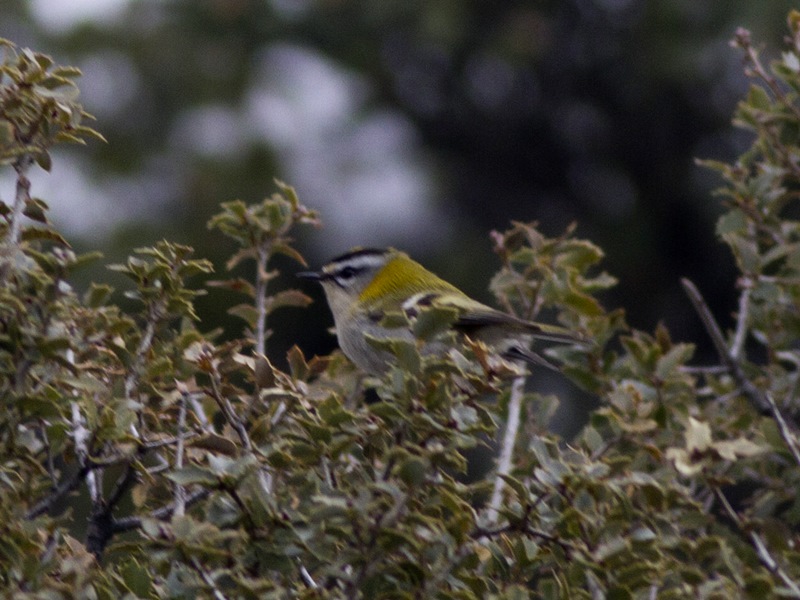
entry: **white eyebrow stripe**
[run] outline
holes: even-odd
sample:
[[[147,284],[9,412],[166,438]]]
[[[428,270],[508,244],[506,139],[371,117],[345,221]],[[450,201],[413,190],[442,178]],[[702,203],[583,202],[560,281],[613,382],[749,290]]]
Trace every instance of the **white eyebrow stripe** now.
[[[376,268],[382,266],[386,261],[384,255],[362,255],[349,258],[343,261],[328,265],[322,270],[334,276],[347,267],[360,271],[369,268]]]

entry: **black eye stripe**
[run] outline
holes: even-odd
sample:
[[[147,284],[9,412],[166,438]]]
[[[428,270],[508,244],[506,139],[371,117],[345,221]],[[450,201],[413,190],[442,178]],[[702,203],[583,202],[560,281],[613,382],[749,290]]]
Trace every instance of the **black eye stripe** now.
[[[364,268],[359,268],[352,266],[346,266],[332,274],[332,278],[340,287],[344,287],[346,282],[350,281],[358,274],[364,270]]]

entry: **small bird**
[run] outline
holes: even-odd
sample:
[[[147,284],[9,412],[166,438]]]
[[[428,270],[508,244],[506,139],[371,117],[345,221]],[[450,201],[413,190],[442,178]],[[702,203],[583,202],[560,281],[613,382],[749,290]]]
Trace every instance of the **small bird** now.
[[[297,273],[299,277],[320,282],[333,315],[339,344],[345,355],[363,371],[375,375],[386,372],[392,355],[376,348],[367,341],[365,334],[380,339],[397,338],[414,339],[410,330],[387,327],[381,322],[388,313],[403,313],[412,320],[426,307],[442,307],[454,310],[456,317],[452,325],[455,331],[473,340],[482,342],[501,357],[514,362],[521,361],[556,368],[529,348],[534,338],[564,343],[579,342],[579,338],[563,328],[527,321],[497,310],[472,299],[457,288],[426,269],[403,252],[394,249],[357,248],[333,259],[319,271]],[[423,346],[423,353],[440,354],[448,349],[434,342]]]

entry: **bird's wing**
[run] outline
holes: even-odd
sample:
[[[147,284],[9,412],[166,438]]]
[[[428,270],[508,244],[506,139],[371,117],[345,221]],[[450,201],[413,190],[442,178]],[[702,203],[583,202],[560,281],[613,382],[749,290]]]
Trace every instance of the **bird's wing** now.
[[[571,343],[583,341],[580,337],[567,329],[557,326],[527,321],[487,307],[485,310],[474,310],[462,313],[453,326],[462,330],[466,333],[479,327],[494,326],[511,326],[518,329],[522,332],[531,334],[533,338],[560,343]]]
[[[446,292],[432,292],[416,295],[404,303],[403,307],[408,316],[415,316],[420,307],[437,306],[456,309],[459,315],[453,324],[454,328],[468,335],[481,327],[502,326],[509,326],[538,339],[560,343],[571,343],[583,341],[581,337],[562,327],[532,322],[501,312],[474,300],[465,295]]]

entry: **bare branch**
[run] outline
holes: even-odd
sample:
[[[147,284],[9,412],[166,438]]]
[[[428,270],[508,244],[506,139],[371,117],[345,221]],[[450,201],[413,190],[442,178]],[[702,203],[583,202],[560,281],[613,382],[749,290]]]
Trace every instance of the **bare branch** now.
[[[191,403],[192,409],[200,423],[200,424],[204,431],[211,432],[212,428],[207,416],[202,405],[198,400],[199,394],[189,394],[189,402]]]
[[[11,226],[6,240],[8,256],[10,257],[19,243],[22,230],[22,219],[26,201],[30,200],[30,181],[27,176],[30,169],[33,163],[33,157],[29,154],[24,154],[15,161],[13,166],[17,174],[15,199],[10,218]]]
[[[733,354],[734,350],[728,352],[721,331],[696,287],[689,280],[683,279],[683,285],[705,325],[723,362],[736,381],[740,388],[761,412],[771,414],[777,423],[781,434],[797,464],[800,465],[800,448],[798,444],[797,437],[783,417],[773,397],[768,393],[764,393],[753,384],[744,374],[738,361],[739,357]],[[749,296],[746,289],[740,300],[740,313],[737,326],[737,337],[744,337],[739,332],[739,327],[744,328]]]
[[[574,553],[585,552],[586,549],[572,541],[567,540],[560,536],[551,534],[535,528],[531,527],[526,520],[522,520],[512,525],[507,525],[493,529],[489,529],[484,527],[476,527],[470,536],[476,540],[483,538],[493,539],[515,532],[520,532],[530,537],[540,539],[544,541],[558,545],[567,553],[573,552]]]
[[[223,396],[221,392],[221,377],[215,365],[211,374],[211,382],[212,396],[220,408],[226,420],[233,428],[236,432],[246,451],[251,453],[252,449],[252,443],[242,421],[236,413],[227,397]]]
[[[737,358],[732,355],[728,348],[723,334],[720,328],[696,286],[689,279],[681,279],[682,284],[694,307],[701,319],[714,345],[721,360],[733,377],[741,390],[756,408],[763,413],[768,413],[770,409],[769,404],[765,396],[746,376]]]
[[[257,316],[255,336],[255,352],[261,355],[265,354],[266,346],[266,320],[267,314],[266,303],[267,288],[269,277],[266,269],[269,256],[268,248],[263,244],[257,247],[256,273],[255,296],[256,312]]]
[[[142,525],[142,517],[125,517],[127,518],[116,519],[113,524],[113,533],[119,533],[139,529]],[[203,488],[188,495],[185,500],[185,507],[188,508],[209,495],[214,490],[206,488]],[[175,506],[173,503],[151,512],[149,518],[160,520],[164,520],[169,518],[174,514]]]
[[[151,306],[145,331],[135,352],[133,364],[125,380],[124,389],[125,398],[129,400],[133,399],[133,394],[138,384],[141,371],[144,365],[146,356],[150,349],[154,338],[156,325],[160,318],[163,311],[160,304]]]
[[[487,524],[492,524],[496,522],[502,501],[502,494],[505,484],[503,477],[509,474],[511,470],[516,439],[520,424],[521,407],[524,394],[525,376],[519,376],[514,379],[511,388],[506,425],[492,495],[485,516]]]
[[[58,480],[56,475],[56,471],[52,449],[47,431],[47,428],[44,422],[40,423],[39,432],[43,441],[46,453],[46,460],[47,470],[52,486],[55,487],[58,485]]]
[[[737,526],[743,534],[747,535],[751,540],[755,549],[759,559],[766,568],[772,573],[781,579],[781,580],[791,593],[791,597],[800,598],[800,586],[793,580],[787,574],[772,555],[767,547],[763,537],[744,523],[739,515],[730,504],[721,489],[717,486],[712,486],[715,494],[723,508],[730,518]]]
[[[795,433],[791,431],[789,426],[779,409],[772,395],[767,392],[766,397],[768,402],[773,416],[777,423],[782,437],[786,443],[796,463],[800,466],[800,448]]]
[[[744,345],[746,337],[748,320],[749,320],[749,312],[751,289],[748,284],[740,295],[737,317],[737,322],[733,342],[731,347],[730,354],[733,359],[738,361],[742,355]]]
[[[222,593],[209,573],[205,570],[196,557],[191,557],[191,564],[203,580],[213,591],[214,598],[218,600],[226,600],[227,597]]]
[[[177,427],[177,441],[175,453],[175,469],[180,469],[183,467],[184,447],[184,438],[186,419],[188,391],[182,389],[180,393],[180,399],[178,420]],[[182,517],[185,513],[185,498],[186,494],[185,489],[180,483],[175,482],[174,486],[174,499],[175,509],[174,514]]]
[[[80,411],[80,405],[76,402],[71,402],[72,424],[72,433],[76,454],[82,467],[88,466],[89,460],[88,441],[90,436],[90,432],[85,425],[85,420]],[[95,506],[102,502],[102,497],[97,472],[93,470],[87,470],[86,477],[87,485],[92,503]]]
[[[113,507],[121,501],[124,494],[137,479],[137,473],[132,462],[129,462],[122,476],[120,476],[106,503],[109,513],[113,508]]]
[[[313,589],[317,589],[318,585],[308,571],[305,566],[300,563],[299,566],[299,570],[301,577],[308,587]]]
[[[89,466],[83,465],[69,477],[61,482],[58,486],[54,487],[48,495],[34,505],[25,515],[25,520],[30,520],[34,519],[48,511],[59,501],[66,495],[77,489],[90,470]]]

